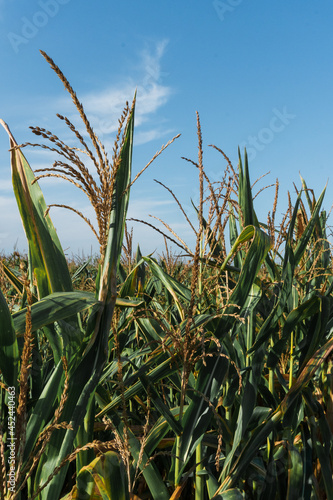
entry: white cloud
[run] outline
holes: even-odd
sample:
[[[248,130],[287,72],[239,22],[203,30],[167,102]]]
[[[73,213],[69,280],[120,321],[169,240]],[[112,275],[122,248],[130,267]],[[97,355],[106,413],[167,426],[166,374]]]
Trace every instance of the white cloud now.
[[[153,83],[148,87],[138,87],[137,110],[136,117],[136,121],[138,126],[147,120],[147,116],[154,113],[162,106],[167,102],[171,94],[171,90],[166,86],[161,85],[157,83]]]
[[[159,127],[155,129],[150,129],[146,131],[139,131],[135,133],[134,138],[134,144],[137,145],[145,144],[153,140],[159,139],[163,136],[168,136],[171,138],[174,133],[175,133],[174,129],[164,129],[160,127]]]
[[[129,204],[128,217],[136,217],[134,218],[147,217],[147,213],[152,213],[158,207],[169,207],[174,205],[175,203],[173,199],[156,199],[150,198],[146,196],[145,198],[141,199],[132,197]],[[167,209],[170,210],[170,208]]]
[[[137,87],[135,145],[143,144],[164,136],[170,137],[173,133],[170,126],[160,113],[161,107],[167,103],[172,93],[172,89],[167,83],[166,73],[162,73],[162,59],[168,43],[165,39],[156,43],[147,45],[139,54],[135,63],[129,70],[129,75],[102,90],[78,95],[95,131],[105,145],[107,150],[111,151],[120,116],[126,100],[131,100]],[[75,213],[59,209],[52,209],[50,214],[58,233],[63,248],[75,253],[81,250],[88,252],[90,248],[98,252],[98,243],[88,226]],[[33,121],[42,115],[46,117],[46,124],[37,123],[41,126],[50,127],[52,131],[71,146],[78,145],[73,134],[59,122],[53,126],[47,116],[52,116],[53,111],[66,115],[84,135],[84,127],[69,98],[62,95],[61,99],[53,99],[49,96],[46,103],[40,96],[34,103],[28,102],[34,109]],[[9,208],[10,215],[1,221],[0,234],[0,248],[11,250],[16,242],[21,249],[26,249],[26,243],[14,196],[9,200],[0,196],[0,207]],[[148,200],[147,202],[131,199],[128,216],[149,220],[148,213],[158,213],[163,218],[165,213],[170,211],[174,200]],[[66,198],[68,189],[73,187],[63,181],[55,179],[43,179],[40,184],[45,196],[46,203],[61,202],[61,198]],[[33,169],[50,166],[57,157],[55,153],[37,148],[30,148],[24,152]],[[138,234],[141,244],[145,243],[147,251],[153,250],[157,242],[157,235],[149,228],[136,224],[134,231]],[[87,206],[85,198],[78,199],[73,190],[73,197],[70,204],[95,221],[91,207]],[[8,177],[2,174],[1,195],[11,191],[10,169],[8,169]],[[31,137],[29,133],[28,141],[39,142],[38,138]],[[29,110],[29,125],[32,123]]]
[[[104,141],[111,134],[115,134],[118,128],[118,122],[127,100],[131,102],[137,89],[137,101],[135,117],[135,124],[136,128],[154,121],[145,132],[141,135],[140,144],[163,136],[170,130],[164,130],[160,123],[156,128],[156,122],[162,122],[156,114],[168,101],[173,91],[164,81],[167,75],[161,71],[161,61],[169,41],[163,40],[147,47],[139,53],[139,62],[130,69],[132,76],[127,76],[121,80],[101,90],[88,93],[78,96],[93,127],[96,134]],[[66,114],[73,123],[81,129],[82,127],[78,120],[78,115],[73,112],[73,105],[67,96],[55,102],[58,112],[61,108],[61,114]],[[85,131],[81,133],[86,135]]]
[[[168,44],[167,39],[153,43],[149,43],[145,48],[138,52],[136,59],[127,70],[127,74],[101,89],[84,93],[78,92],[78,97],[95,132],[105,146],[112,149],[118,126],[118,122],[127,100],[131,102],[137,90],[137,102],[135,114],[135,144],[139,145],[168,136],[175,133],[167,123],[160,111],[174,93],[167,81],[167,73],[162,71],[162,60]],[[42,127],[48,128],[70,146],[78,146],[78,142],[73,133],[59,120],[49,119],[56,113],[67,116],[85,138],[87,138],[87,133],[78,113],[75,109],[70,96],[63,90],[60,97],[35,97],[33,104],[30,100],[26,108],[19,107],[21,115],[27,113],[27,118],[20,116],[21,129],[26,132],[30,125],[37,120],[37,124]],[[25,137],[32,142],[40,142],[29,133]],[[45,158],[49,159],[47,151],[38,150],[40,155],[45,154]],[[43,122],[40,121],[40,116],[44,116]]]

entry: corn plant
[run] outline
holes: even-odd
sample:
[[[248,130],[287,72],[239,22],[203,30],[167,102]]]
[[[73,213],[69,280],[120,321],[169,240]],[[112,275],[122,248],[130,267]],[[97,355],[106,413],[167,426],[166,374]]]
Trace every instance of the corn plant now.
[[[267,495],[278,500],[333,498],[332,305],[333,278],[326,212],[322,208],[325,190],[317,200],[302,178],[293,206],[291,194],[281,225],[277,226],[278,180],[273,205],[264,223],[257,218],[246,150],[239,158],[238,172],[221,149],[213,146],[226,162],[225,172],[219,183],[212,183],[206,174],[200,120],[197,114],[198,160],[184,159],[198,171],[199,203],[195,208],[199,222],[192,222],[174,193],[165,185],[195,234],[194,250],[163,221],[165,239],[180,248],[187,260],[172,257],[168,247],[160,259],[142,255],[139,246],[133,259],[132,238],[125,225],[129,196],[135,101],[122,115],[111,162],[93,130],[74,91],[54,61],[42,53],[69,92],[82,119],[93,147],[65,116],[58,115],[80,141],[80,148],[70,148],[50,131],[34,126],[33,133],[49,142],[41,146],[59,155],[53,166],[37,172],[35,176],[8,127],[2,122],[10,137],[13,185],[29,245],[28,264],[19,271],[3,264],[3,274],[20,297],[11,311],[3,293],[0,297],[1,341],[0,351],[2,436],[12,447],[1,446],[1,498],[119,499],[265,499]],[[84,264],[72,277],[38,182],[45,176],[59,177],[76,185],[87,195],[96,213],[97,228],[81,213],[100,243],[100,255],[94,291],[75,290],[73,284],[89,264]],[[15,491],[6,480],[11,449],[15,449]],[[17,396],[15,436],[8,431],[14,391]],[[99,179],[97,183],[81,159],[82,150],[93,163]]]
[[[111,383],[101,416],[125,407],[140,409],[144,392],[155,410],[156,422],[144,440],[147,460],[154,441],[157,461],[167,475],[168,492],[163,491],[163,479],[158,490],[156,477],[146,479],[152,498],[264,498],[268,493],[277,498],[310,498],[331,495],[332,475],[332,433],[326,410],[331,407],[327,398],[320,406],[317,395],[331,393],[331,355],[332,347],[330,307],[332,279],[329,248],[325,232],[326,218],[324,211],[320,214],[324,191],[318,201],[309,198],[306,184],[302,181],[310,212],[308,217],[299,192],[294,208],[290,205],[277,235],[273,224],[276,202],[266,224],[259,224],[254,208],[247,158],[245,153],[244,168],[240,157],[238,174],[233,183],[225,183],[226,197],[218,185],[217,194],[210,183],[210,207],[206,221],[203,217],[203,207],[198,209],[199,227],[194,258],[184,285],[166,272],[166,268],[150,257],[144,257],[131,272],[122,289],[124,294],[135,293],[136,274],[145,262],[152,276],[141,292],[147,305],[144,314],[138,312],[122,337],[127,353],[130,344],[124,340],[137,338],[132,352],[136,359],[148,349],[145,364],[129,364],[125,355],[121,366],[123,386],[120,394],[115,398]],[[231,249],[229,253],[219,231],[226,227],[225,218],[229,228]],[[122,423],[118,433],[130,443],[131,420],[127,414],[128,431],[127,438]],[[201,155],[195,165],[200,171],[200,183],[204,177]],[[185,253],[190,249],[178,240]],[[239,199],[232,199],[231,194],[236,191]],[[209,246],[206,255],[201,251]]]
[[[118,135],[114,152],[113,165],[109,163],[105,152],[95,135],[73,90],[57,66],[44,54],[51,66],[61,78],[79,111],[96,151],[97,160],[81,135],[66,118],[61,117],[75,134],[96,166],[101,184],[99,188],[74,150],[53,135],[49,137],[55,148],[64,159],[54,165],[54,172],[61,165],[70,180],[80,181],[98,212],[99,234],[101,256],[96,294],[74,291],[64,254],[48,212],[41,190],[27,161],[6,124],[2,122],[10,139],[13,186],[29,246],[29,267],[25,285],[30,294],[30,301],[27,306],[11,316],[2,295],[2,322],[1,369],[3,380],[2,402],[6,404],[8,387],[19,390],[17,411],[16,448],[15,489],[6,491],[6,477],[2,478],[2,497],[19,498],[23,490],[28,491],[29,498],[59,498],[70,461],[77,457],[77,464],[83,466],[89,455],[83,455],[82,449],[97,449],[99,445],[90,442],[94,395],[108,357],[108,338],[116,301],[116,275],[120,257],[129,193],[133,137],[134,101],[131,110],[127,107],[120,121],[119,135],[127,114],[127,121],[122,138]],[[84,329],[79,313],[86,310],[90,313]],[[49,345],[45,358],[40,355],[40,348],[45,342]],[[38,359],[29,375],[29,369],[33,353]],[[6,406],[2,404],[2,421],[7,422]],[[27,400],[31,390],[33,397],[28,407]],[[8,452],[2,455],[4,467]],[[75,163],[77,171],[68,163]],[[22,376],[18,385],[18,372]],[[5,440],[8,434],[3,430]]]

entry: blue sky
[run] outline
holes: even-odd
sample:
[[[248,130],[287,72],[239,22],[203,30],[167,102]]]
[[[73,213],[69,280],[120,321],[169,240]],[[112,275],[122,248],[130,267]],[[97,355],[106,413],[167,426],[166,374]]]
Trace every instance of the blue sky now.
[[[153,222],[150,214],[165,220],[193,247],[193,235],[170,195],[152,179],[160,180],[173,190],[195,221],[189,198],[196,199],[198,191],[197,172],[182,156],[197,160],[196,111],[200,114],[203,137],[205,169],[214,181],[222,177],[225,165],[222,157],[207,145],[214,144],[223,150],[237,167],[237,146],[248,147],[251,180],[271,172],[255,186],[255,191],[279,178],[281,188],[277,214],[285,212],[287,189],[294,195],[293,181],[300,188],[299,172],[318,196],[329,180],[324,206],[329,211],[333,201],[333,185],[330,176],[332,158],[333,108],[332,90],[333,74],[333,38],[332,34],[333,4],[328,0],[320,2],[287,2],[232,0],[220,1],[164,2],[57,0],[0,0],[0,118],[7,122],[18,143],[35,140],[28,125],[37,125],[53,131],[66,141],[72,139],[55,114],[62,113],[75,121],[75,109],[57,77],[40,54],[40,48],[54,59],[74,87],[94,128],[111,153],[117,121],[126,100],[131,100],[137,87],[138,93],[133,164],[134,176],[164,144],[176,134],[182,134],[149,168],[132,187],[129,216]],[[11,186],[8,141],[5,131],[0,130],[0,251],[11,252],[15,246],[24,251],[27,247]],[[67,255],[88,255],[99,250],[91,230],[74,214],[55,208],[50,213]],[[57,180],[45,180],[40,182],[47,203],[70,203],[93,220],[93,214],[88,202],[73,186]],[[157,234],[142,225],[134,224],[134,236],[145,253],[163,250],[163,242]],[[51,165],[56,158],[42,150],[25,149],[25,154],[33,169]],[[265,223],[267,211],[271,210],[274,188],[269,188],[255,199],[255,209]]]

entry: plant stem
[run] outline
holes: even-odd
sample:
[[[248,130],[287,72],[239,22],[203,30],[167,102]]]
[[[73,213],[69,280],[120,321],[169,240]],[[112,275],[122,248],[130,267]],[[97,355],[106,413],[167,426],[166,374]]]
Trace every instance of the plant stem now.
[[[180,455],[180,451],[181,443],[180,436],[179,434],[176,438],[176,450],[175,469],[175,485],[177,485],[179,484],[178,480],[180,468],[180,461],[179,457]]]
[[[199,472],[203,470],[201,460],[202,462],[202,445],[203,444],[199,443],[196,449],[196,467],[195,490],[195,500],[202,500],[204,497],[204,483],[203,478]],[[202,266],[203,248],[202,233],[200,239],[200,256],[201,258],[199,264],[198,288],[198,292],[200,299],[202,296]],[[198,312],[200,313],[201,308],[201,304],[199,301],[198,306]]]
[[[197,446],[196,451],[196,469],[195,490],[195,500],[203,500],[204,496],[204,483],[203,476],[200,475],[200,471],[204,470],[203,469],[202,464],[202,445],[201,443]]]
[[[246,366],[247,368],[250,364],[250,355],[248,355],[248,350],[252,347],[253,341],[253,312],[251,311],[247,318],[247,331],[246,346],[247,350],[246,357]]]
[[[293,381],[293,370],[294,352],[294,333],[292,330],[291,334],[290,343],[290,360],[289,379],[289,389],[291,388]]]
[[[274,393],[274,370],[271,368],[269,368],[269,390],[273,397]],[[274,345],[274,342],[272,338],[270,340],[271,349]]]

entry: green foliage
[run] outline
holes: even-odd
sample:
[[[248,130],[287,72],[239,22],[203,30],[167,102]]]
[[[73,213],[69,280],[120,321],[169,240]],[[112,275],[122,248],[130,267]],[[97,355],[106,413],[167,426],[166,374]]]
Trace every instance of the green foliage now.
[[[35,176],[9,130],[14,188],[29,246],[28,259],[15,254],[2,260],[0,307],[1,430],[4,441],[15,443],[15,492],[10,491],[1,475],[0,498],[171,499],[287,499],[333,498],[333,431],[332,372],[333,278],[330,247],[327,237],[326,213],[322,209],[324,190],[317,201],[304,182],[293,207],[291,201],[279,228],[274,224],[277,195],[266,225],[258,221],[254,205],[247,156],[240,160],[237,174],[229,162],[220,185],[214,186],[205,174],[199,150],[199,182],[209,192],[197,208],[199,223],[196,231],[197,245],[193,252],[178,239],[179,244],[188,254],[184,261],[167,252],[159,259],[141,255],[140,247],[133,258],[130,239],[125,223],[129,197],[134,126],[133,104],[114,166],[109,217],[98,262],[67,263]],[[16,441],[11,441],[9,401],[15,387]],[[9,448],[1,448],[2,472],[8,466]],[[124,234],[128,245],[121,257]],[[199,145],[201,149],[201,132],[198,120]]]

